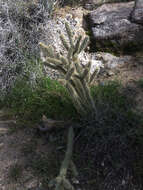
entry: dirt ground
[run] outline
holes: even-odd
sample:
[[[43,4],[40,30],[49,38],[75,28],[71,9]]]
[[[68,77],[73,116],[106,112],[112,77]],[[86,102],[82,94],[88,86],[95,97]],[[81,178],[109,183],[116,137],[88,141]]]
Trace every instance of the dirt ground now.
[[[132,98],[136,101],[136,108],[135,106],[136,111],[142,112],[143,110],[143,89],[141,88],[140,88],[138,80],[139,81],[142,77],[143,79],[143,57],[141,62],[137,58],[137,61],[133,63],[126,63],[122,65],[121,65],[113,70],[113,75],[109,76],[105,71],[105,75],[101,76],[99,76],[98,81],[98,83],[105,81],[115,80],[120,81],[125,90],[126,95],[127,95]]]

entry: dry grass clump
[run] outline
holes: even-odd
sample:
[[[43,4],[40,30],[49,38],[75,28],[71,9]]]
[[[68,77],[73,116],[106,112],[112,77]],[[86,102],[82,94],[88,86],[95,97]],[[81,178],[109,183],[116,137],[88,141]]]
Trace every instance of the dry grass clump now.
[[[50,5],[52,4],[44,4],[48,1],[39,1],[31,0],[33,1],[27,0],[28,1],[20,0],[22,1],[16,0],[2,0],[0,3],[0,90],[1,88],[0,94],[2,95],[12,85],[14,81],[17,76],[24,72],[23,70],[26,64],[27,58],[31,58],[33,56],[39,57],[39,51],[37,45],[42,36],[42,25],[45,21],[45,18],[49,18],[51,11],[51,6],[53,6],[56,4]]]

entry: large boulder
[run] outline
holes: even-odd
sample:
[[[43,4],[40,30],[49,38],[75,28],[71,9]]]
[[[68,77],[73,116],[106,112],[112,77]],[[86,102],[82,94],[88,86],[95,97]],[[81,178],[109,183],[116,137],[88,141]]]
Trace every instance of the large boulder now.
[[[134,9],[133,10],[131,14],[131,18],[132,22],[139,23],[137,24],[142,24],[143,26],[143,0],[136,0],[135,3]]]
[[[133,0],[83,0],[83,4],[84,8],[88,10],[92,10],[103,4],[108,3],[113,3],[124,2],[128,2]]]
[[[124,53],[122,54],[129,54],[134,52],[141,51],[143,50],[143,26],[139,24],[135,23],[134,23],[130,20],[130,16],[134,6],[134,2],[130,2],[128,3],[123,3],[105,4],[93,11],[84,17],[84,21],[88,27],[90,36],[91,36],[91,49],[94,51],[101,50],[99,51],[114,52],[118,54]]]

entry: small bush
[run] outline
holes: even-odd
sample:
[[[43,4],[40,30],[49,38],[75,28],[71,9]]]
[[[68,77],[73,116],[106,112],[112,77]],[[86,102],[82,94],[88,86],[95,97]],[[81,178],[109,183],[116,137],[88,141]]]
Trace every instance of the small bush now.
[[[76,112],[65,88],[58,83],[57,81],[46,78],[39,79],[39,81],[37,81],[37,86],[32,88],[30,84],[26,80],[22,79],[16,81],[14,86],[9,94],[5,99],[5,105],[6,107],[10,107],[13,111],[14,114],[21,120],[28,120],[34,122],[38,121],[44,113],[48,118],[59,119],[66,119],[64,120],[74,117],[76,117]]]
[[[138,85],[142,88],[143,88],[143,78],[142,78],[138,81]]]
[[[47,21],[52,14],[53,9],[55,4],[53,0],[49,1],[45,0],[40,1],[30,0],[1,0],[0,3],[0,37],[1,41],[0,46],[0,58],[1,74],[0,79],[1,77],[0,90],[0,96],[4,96],[11,87],[13,83],[18,76],[23,74],[23,68],[26,64],[26,59],[27,55],[30,56],[34,56],[39,57],[39,52],[38,43],[43,37],[44,30],[41,27],[42,24],[47,22]]]
[[[17,163],[13,164],[9,169],[9,174],[8,172],[9,176],[9,179],[13,181],[18,181],[18,178],[19,180],[22,176],[22,166]]]
[[[131,103],[131,102],[122,92],[122,85],[117,81],[109,81],[102,84],[100,84],[96,86],[93,86],[91,89],[92,95],[96,98],[94,98],[98,104],[107,104],[113,107],[121,110],[125,110],[130,107]]]

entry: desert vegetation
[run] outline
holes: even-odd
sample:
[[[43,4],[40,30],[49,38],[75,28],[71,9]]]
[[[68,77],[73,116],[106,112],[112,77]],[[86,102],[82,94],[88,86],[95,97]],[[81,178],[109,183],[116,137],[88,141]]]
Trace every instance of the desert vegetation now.
[[[11,1],[7,0],[0,3],[0,20],[1,28],[0,33],[1,39],[0,50],[1,64],[0,73],[4,82],[0,85],[1,87],[0,104],[3,116],[0,111],[0,120],[5,121],[9,120],[13,123],[8,125],[7,135],[0,134],[1,141],[5,142],[10,153],[16,151],[19,153],[13,153],[13,160],[16,156],[16,161],[11,161],[6,170],[6,184],[18,184],[17,188],[6,186],[6,190],[20,188],[31,189],[25,185],[29,179],[36,180],[35,190],[38,186],[41,190],[50,189],[67,189],[71,190],[82,189],[112,190],[117,189],[138,190],[142,189],[143,165],[143,122],[142,111],[136,110],[136,95],[135,90],[141,94],[143,89],[143,80],[141,76],[134,86],[125,84],[117,77],[111,75],[108,79],[107,75],[103,81],[98,74],[103,71],[98,68],[91,72],[93,60],[89,59],[86,65],[81,64],[81,59],[82,53],[89,53],[90,43],[90,37],[79,35],[70,26],[71,18],[64,22],[64,34],[60,32],[61,48],[59,51],[49,43],[44,42],[43,28],[45,23],[54,19],[54,11],[69,6],[69,8],[74,10],[79,6],[85,5],[85,1],[74,0],[70,1],[66,0],[46,1]],[[4,158],[1,153],[1,143],[0,145],[0,159],[5,163]],[[58,122],[63,123],[63,127],[58,127]],[[3,155],[6,155],[6,151],[2,148]],[[91,33],[87,30],[86,34]],[[50,72],[55,74],[49,75]],[[0,173],[4,172],[0,169]]]

